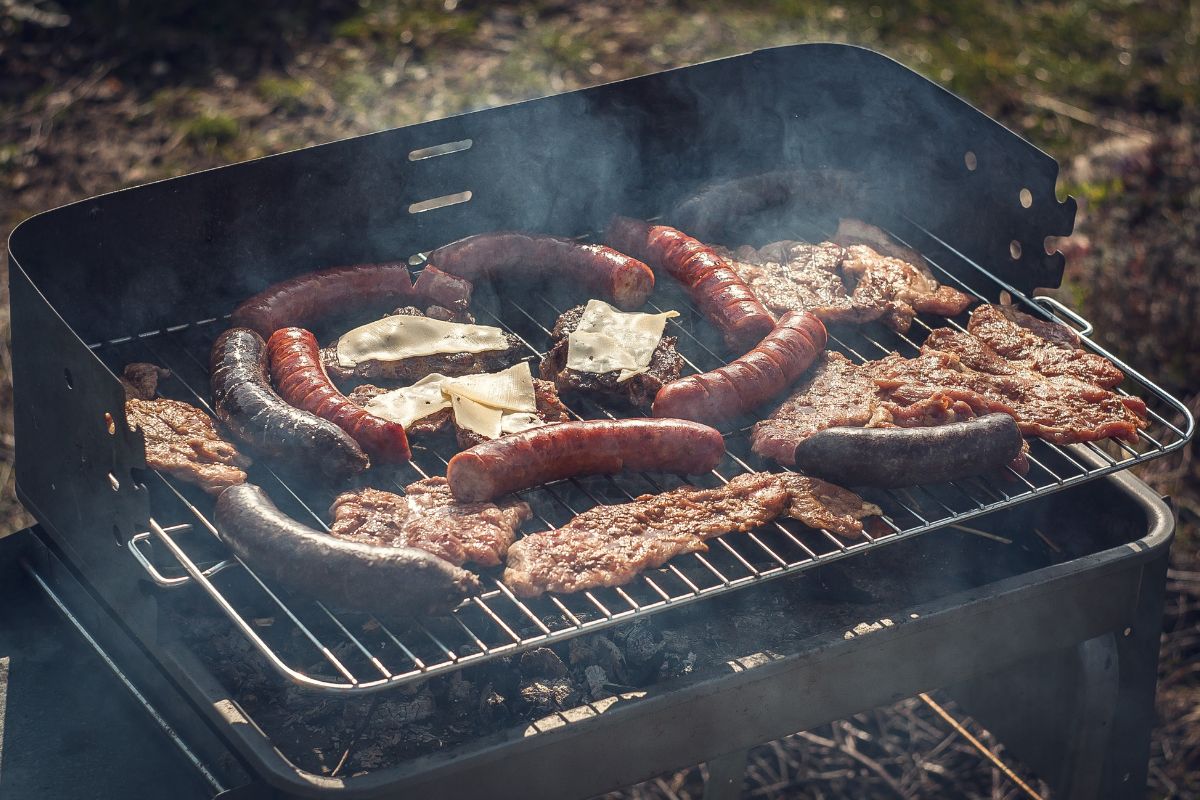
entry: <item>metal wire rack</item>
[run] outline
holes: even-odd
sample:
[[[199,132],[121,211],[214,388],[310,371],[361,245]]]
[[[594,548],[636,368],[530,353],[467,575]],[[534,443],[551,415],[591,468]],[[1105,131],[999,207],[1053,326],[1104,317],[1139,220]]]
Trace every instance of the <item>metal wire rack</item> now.
[[[154,519],[127,544],[153,581],[164,589],[197,584],[277,671],[299,685],[328,692],[361,693],[389,688],[585,634],[808,569],[1061,490],[1175,451],[1190,439],[1195,423],[1184,405],[1086,338],[1083,346],[1114,361],[1128,376],[1118,392],[1138,394],[1149,406],[1150,426],[1139,433],[1139,441],[1059,446],[1031,439],[1029,474],[1010,473],[998,479],[973,478],[903,490],[864,490],[862,494],[885,510],[878,527],[852,542],[788,519],[746,534],[733,534],[710,540],[708,552],[681,556],[621,587],[523,600],[514,596],[491,570],[482,575],[486,590],[443,617],[388,627],[367,614],[338,612],[268,585],[220,546],[208,512],[212,500],[160,473],[148,477]],[[535,511],[525,533],[554,528],[595,504],[621,502],[685,484],[716,486],[743,472],[779,468],[749,451],[749,418],[725,431],[728,453],[712,474],[689,480],[662,474],[634,474],[566,480],[520,493]],[[207,349],[226,321],[209,319],[93,345],[93,349],[115,370],[131,361],[153,361],[173,371],[162,391],[208,409]],[[1029,312],[1047,319],[1065,315],[1088,333],[1086,322],[1051,300],[1026,297],[916,226],[912,238],[941,280],[983,300],[1005,290]],[[481,323],[504,327],[523,341],[532,357],[540,357],[550,342],[550,329],[564,308],[545,294],[499,296],[479,314]],[[859,362],[896,352],[914,356],[927,333],[940,324],[962,329],[966,316],[948,320],[921,315],[907,335],[875,327],[831,331],[830,347]],[[684,295],[662,285],[648,303],[651,310],[679,309],[667,332],[676,337],[688,371],[706,371],[723,363],[707,325]],[[260,465],[253,476],[285,510],[315,527],[326,528],[321,497],[303,493]],[[414,446],[414,461],[373,477],[375,487],[398,489],[417,479],[442,474],[453,451]],[[577,418],[615,417],[620,412],[586,401],[570,409]]]

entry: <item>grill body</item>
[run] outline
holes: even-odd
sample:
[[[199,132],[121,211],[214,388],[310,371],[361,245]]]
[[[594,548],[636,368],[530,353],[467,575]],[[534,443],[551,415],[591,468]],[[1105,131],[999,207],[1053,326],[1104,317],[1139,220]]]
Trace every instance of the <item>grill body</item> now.
[[[372,794],[434,786],[465,795],[483,777],[528,798],[531,764],[556,763],[540,791],[589,793],[715,754],[721,722],[756,706],[762,711],[724,740],[734,749],[927,687],[951,682],[962,659],[985,652],[999,665],[1105,635],[1154,605],[1172,527],[1163,507],[1129,479],[1104,479],[1086,489],[1120,494],[1132,510],[1124,531],[1073,561],[991,581],[973,594],[948,594],[908,623],[859,639],[826,632],[789,656],[671,690],[533,734],[525,731],[336,782],[305,773],[287,762],[191,653],[164,628],[134,540],[153,532],[168,548],[173,541],[150,499],[163,491],[146,474],[141,438],[124,424],[123,394],[112,370],[126,352],[177,353],[171,367],[202,388],[203,349],[186,344],[210,337],[237,301],[275,281],[330,264],[393,260],[481,230],[520,229],[578,237],[601,228],[613,212],[649,218],[711,181],[783,168],[822,165],[872,175],[879,194],[867,199],[874,221],[932,253],[947,280],[964,280],[985,300],[1010,291],[1043,318],[1051,315],[1029,299],[1033,288],[1058,285],[1064,260],[1044,250],[1045,237],[1070,233],[1076,208],[1055,198],[1056,162],[968,105],[894,62],[867,50],[837,45],[807,45],[764,51],[535,101],[365,136],[119,192],[50,211],[19,226],[10,240],[18,494],[40,522],[48,542],[141,647],[258,774],[295,793]],[[1183,445],[1192,433],[1187,411],[1163,395],[1164,411],[1184,414],[1173,438],[1122,462],[1087,452],[1067,457],[1081,473],[1046,485],[1044,495]],[[629,739],[626,752],[598,763],[588,750],[634,730],[659,730],[655,746]],[[828,702],[783,705],[769,699],[799,679]],[[710,716],[711,736],[675,733],[698,709]],[[162,580],[209,584],[189,553],[174,553],[188,574]],[[1044,515],[1080,514],[1074,502],[1038,499]],[[993,507],[976,501],[975,516],[1016,505],[1006,492]],[[924,659],[930,648],[945,648],[946,659]],[[1001,634],[980,638],[989,625]]]

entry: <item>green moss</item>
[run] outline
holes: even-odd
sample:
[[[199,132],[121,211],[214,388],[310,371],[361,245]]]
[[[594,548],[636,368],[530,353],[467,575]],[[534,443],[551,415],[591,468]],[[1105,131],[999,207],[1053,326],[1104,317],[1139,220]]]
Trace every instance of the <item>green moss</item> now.
[[[185,139],[195,144],[209,146],[225,144],[235,139],[239,132],[239,125],[237,120],[228,115],[215,112],[204,112],[184,122]]]
[[[255,86],[255,90],[257,95],[276,109],[288,113],[295,113],[303,109],[307,104],[306,100],[314,89],[312,81],[268,76],[258,80]]]

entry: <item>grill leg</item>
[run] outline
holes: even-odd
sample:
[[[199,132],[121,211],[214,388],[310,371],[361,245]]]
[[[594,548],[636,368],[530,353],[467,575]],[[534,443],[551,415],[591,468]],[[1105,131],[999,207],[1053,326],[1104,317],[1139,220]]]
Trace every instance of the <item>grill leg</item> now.
[[[748,750],[740,750],[711,759],[707,763],[708,775],[702,800],[736,800],[742,796],[742,790],[748,754]]]
[[[1142,798],[1145,794],[1151,730],[1154,722],[1154,700],[1165,585],[1166,561],[1165,557],[1144,566],[1129,626],[1064,649],[1023,661],[945,689],[982,725],[998,737],[1012,753],[1051,785],[1056,798]]]

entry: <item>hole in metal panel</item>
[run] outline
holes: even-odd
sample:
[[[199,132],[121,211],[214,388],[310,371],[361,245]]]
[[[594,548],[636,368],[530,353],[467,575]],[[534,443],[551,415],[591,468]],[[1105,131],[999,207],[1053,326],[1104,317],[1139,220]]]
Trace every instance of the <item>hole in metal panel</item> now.
[[[467,202],[472,198],[472,191],[466,191],[440,196],[411,204],[408,208],[410,214],[420,213],[435,209],[454,205]]]
[[[1020,202],[1022,207],[1027,209],[1032,206],[1033,199],[1031,191],[1027,188],[1021,188],[1019,195]]]
[[[1009,251],[1013,260],[1019,260],[1021,256],[1022,252],[1021,244],[1016,240],[1011,240],[1009,247]]]
[[[972,151],[967,151],[964,155],[964,162],[968,171],[975,171],[977,168],[977,159],[976,154]]]
[[[68,368],[64,368],[64,376],[66,384],[69,389],[73,389],[74,388],[72,372]]]
[[[465,139],[440,144],[429,147],[414,149],[408,155],[409,161],[416,161],[468,150],[473,146],[473,139]]]
[[[109,435],[115,435],[116,429],[115,421],[111,413],[107,412],[104,415],[106,429]]]
[[[424,265],[428,259],[425,253],[415,253],[408,258],[408,266],[417,267]]]
[[[123,536],[118,526],[114,524],[112,527],[112,534],[117,546],[122,548],[124,545],[124,541]]]
[[[120,483],[116,476],[111,473],[108,473],[108,478],[113,491],[115,492],[120,490]]]

